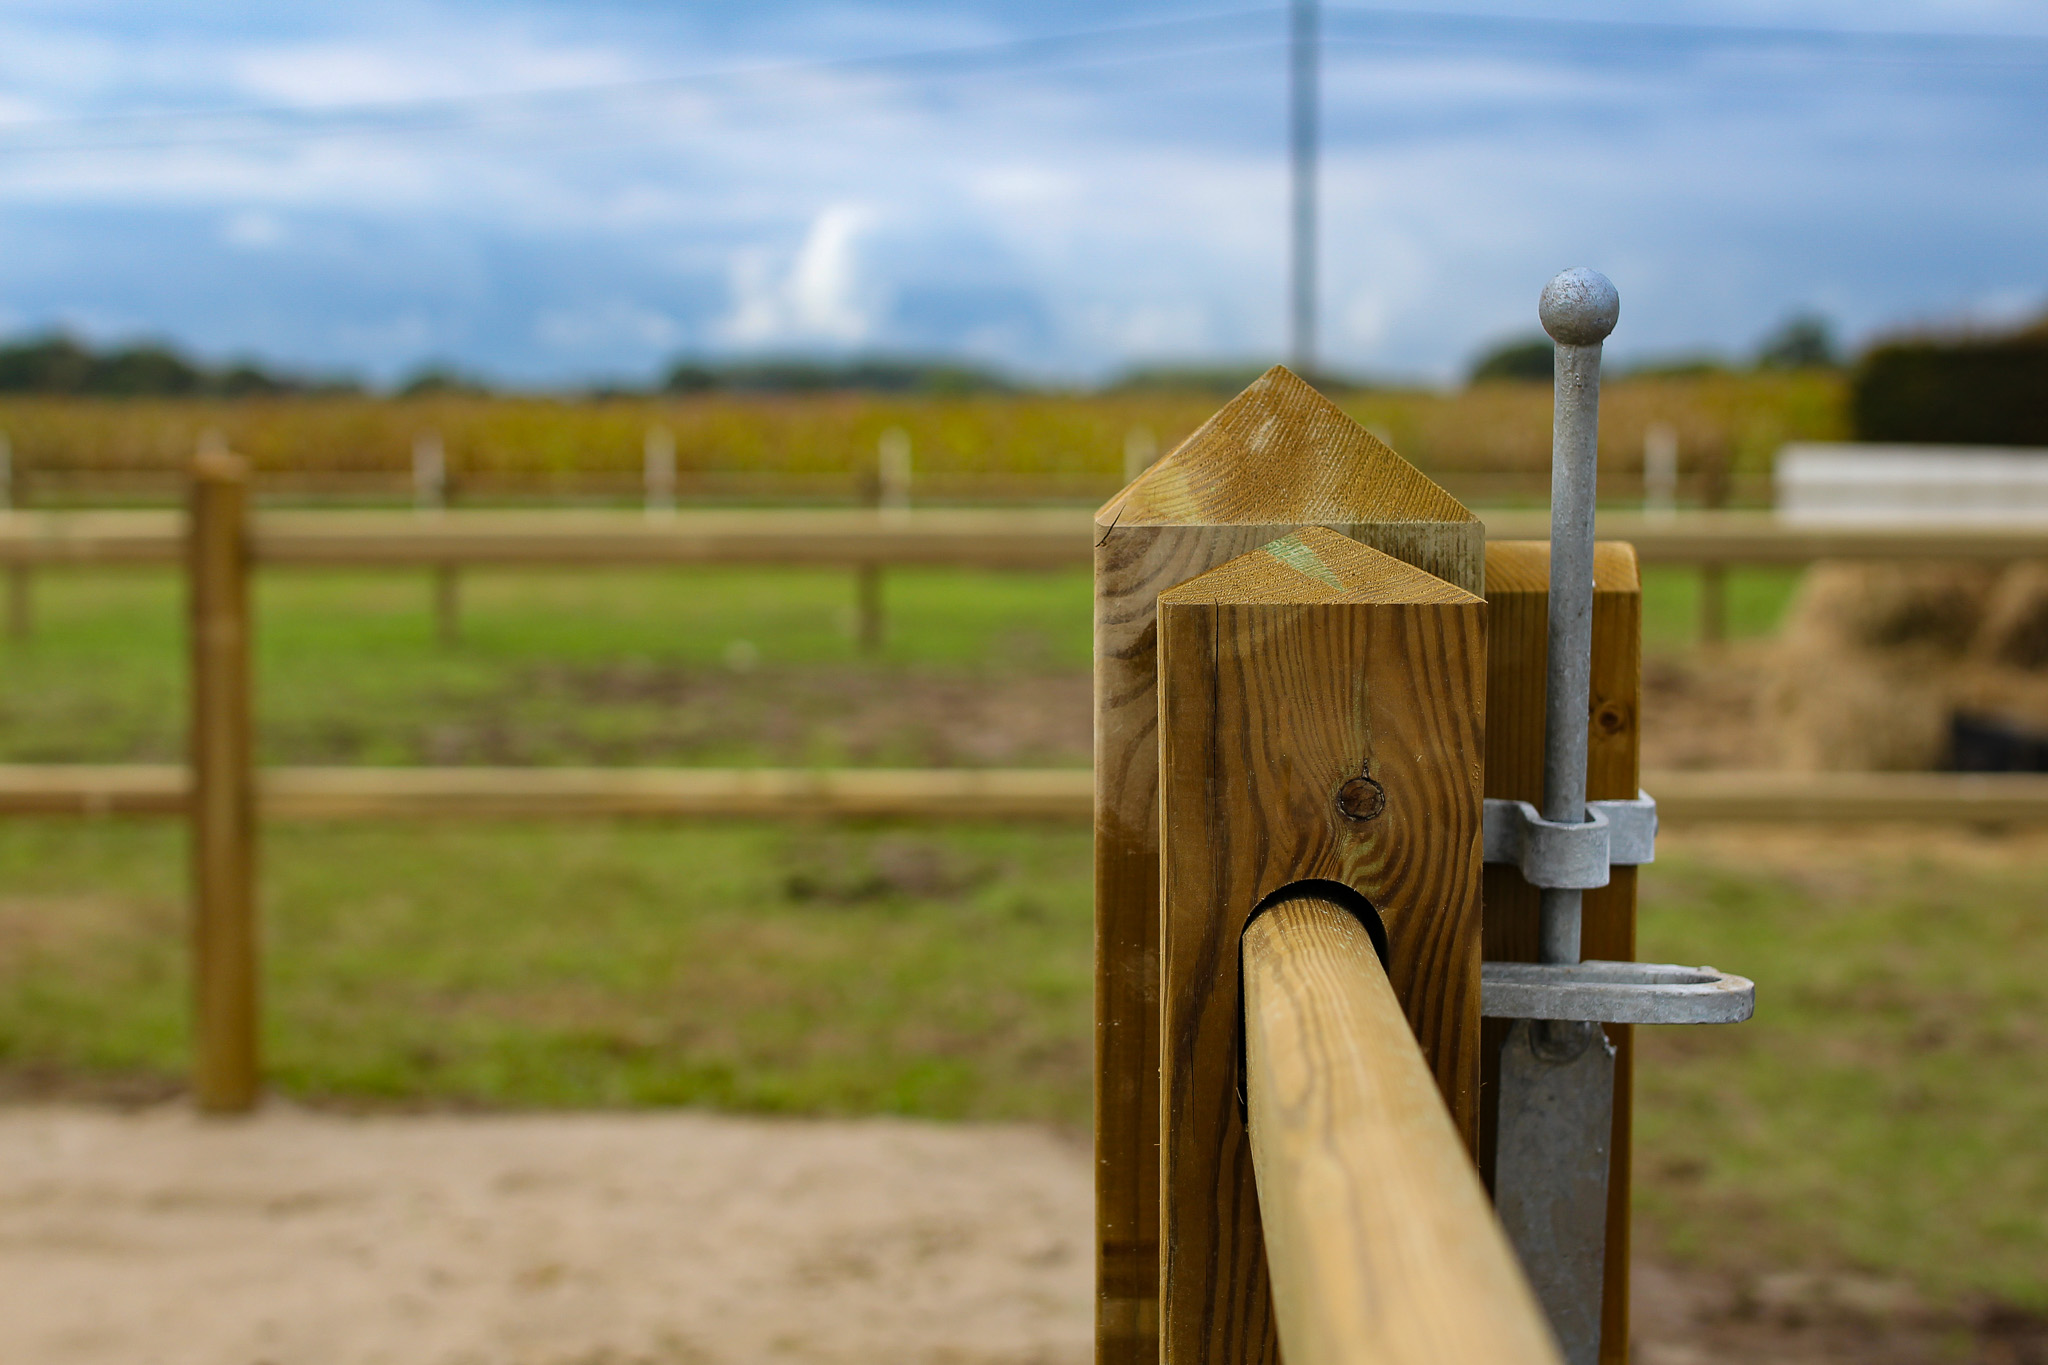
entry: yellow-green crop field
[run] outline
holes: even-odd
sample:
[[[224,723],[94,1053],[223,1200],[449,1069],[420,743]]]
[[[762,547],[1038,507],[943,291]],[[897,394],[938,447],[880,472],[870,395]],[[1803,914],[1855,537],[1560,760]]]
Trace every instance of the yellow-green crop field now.
[[[725,492],[756,496],[859,496],[874,467],[878,438],[892,426],[910,434],[919,486],[940,497],[977,488],[990,495],[1089,497],[1120,482],[1129,444],[1170,449],[1223,401],[1203,392],[946,397],[861,395],[578,398],[447,396],[399,399],[327,397],[226,400],[92,400],[22,397],[0,402],[0,426],[13,450],[16,484],[26,502],[117,501],[123,488],[166,488],[206,430],[218,431],[277,490],[402,493],[416,438],[438,435],[459,496],[603,491],[627,493],[637,486],[649,429],[672,432],[682,493]],[[1688,488],[1765,474],[1772,453],[1785,439],[1838,439],[1845,429],[1840,377],[1815,372],[1621,380],[1607,386],[1603,408],[1602,464],[1623,480],[1639,471],[1645,429],[1661,421],[1678,431]],[[1460,489],[1458,475],[1539,476],[1549,463],[1549,386],[1498,382],[1459,392],[1365,391],[1339,395],[1344,408],[1408,457],[1474,498],[1487,491]]]

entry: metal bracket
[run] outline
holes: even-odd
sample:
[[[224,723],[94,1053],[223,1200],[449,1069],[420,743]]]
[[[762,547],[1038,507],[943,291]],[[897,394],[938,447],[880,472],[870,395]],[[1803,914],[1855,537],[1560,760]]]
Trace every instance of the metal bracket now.
[[[1482,1017],[1646,1024],[1719,1024],[1744,1022],[1754,1011],[1754,982],[1707,967],[1597,960],[1571,964],[1490,961],[1482,963]]]
[[[1635,799],[1587,801],[1585,823],[1569,824],[1545,820],[1533,804],[1524,801],[1489,798],[1483,802],[1483,861],[1516,865],[1529,885],[1541,888],[1588,890],[1608,885],[1611,867],[1646,864],[1653,861],[1657,818],[1655,801],[1641,790]]]

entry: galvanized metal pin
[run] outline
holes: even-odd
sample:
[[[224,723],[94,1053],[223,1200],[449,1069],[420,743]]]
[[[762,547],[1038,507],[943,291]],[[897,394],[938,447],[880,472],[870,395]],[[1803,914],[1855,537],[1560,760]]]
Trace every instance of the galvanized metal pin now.
[[[1587,719],[1589,708],[1599,381],[1602,344],[1618,322],[1618,293],[1604,275],[1584,267],[1558,273],[1546,286],[1539,301],[1539,319],[1555,343],[1552,514],[1543,806],[1545,820],[1574,825],[1586,822]],[[1544,887],[1540,899],[1540,959],[1547,963],[1575,963],[1580,960],[1581,891]]]

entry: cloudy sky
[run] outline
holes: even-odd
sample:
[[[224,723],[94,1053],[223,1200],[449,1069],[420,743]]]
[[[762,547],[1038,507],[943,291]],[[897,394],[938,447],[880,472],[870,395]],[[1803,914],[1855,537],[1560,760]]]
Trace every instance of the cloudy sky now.
[[[950,0],[946,3],[317,0],[294,4],[10,0],[0,6],[0,333],[62,326],[94,340],[162,336],[214,358],[242,355],[387,379],[432,359],[531,384],[646,377],[678,354],[903,352],[964,354],[1046,378],[1095,378],[1134,361],[1277,357],[1286,329],[1285,11],[1130,0]],[[1488,341],[1529,330],[1541,282],[1570,263],[1601,267],[1621,288],[1621,357],[1747,347],[1792,311],[1820,310],[1852,339],[1913,321],[2009,321],[2048,301],[2048,4],[1699,0],[1650,6],[1578,0],[1445,7],[1414,0],[1402,9],[1325,6],[1322,347],[1332,364],[1383,374],[1448,380]]]

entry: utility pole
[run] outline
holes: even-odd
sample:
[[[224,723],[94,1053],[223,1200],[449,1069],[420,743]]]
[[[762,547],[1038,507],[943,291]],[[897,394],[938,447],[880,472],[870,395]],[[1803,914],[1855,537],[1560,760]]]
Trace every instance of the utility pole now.
[[[1291,364],[1297,373],[1312,380],[1316,370],[1316,246],[1318,83],[1318,0],[1292,0],[1291,83],[1292,254],[1291,265]]]

